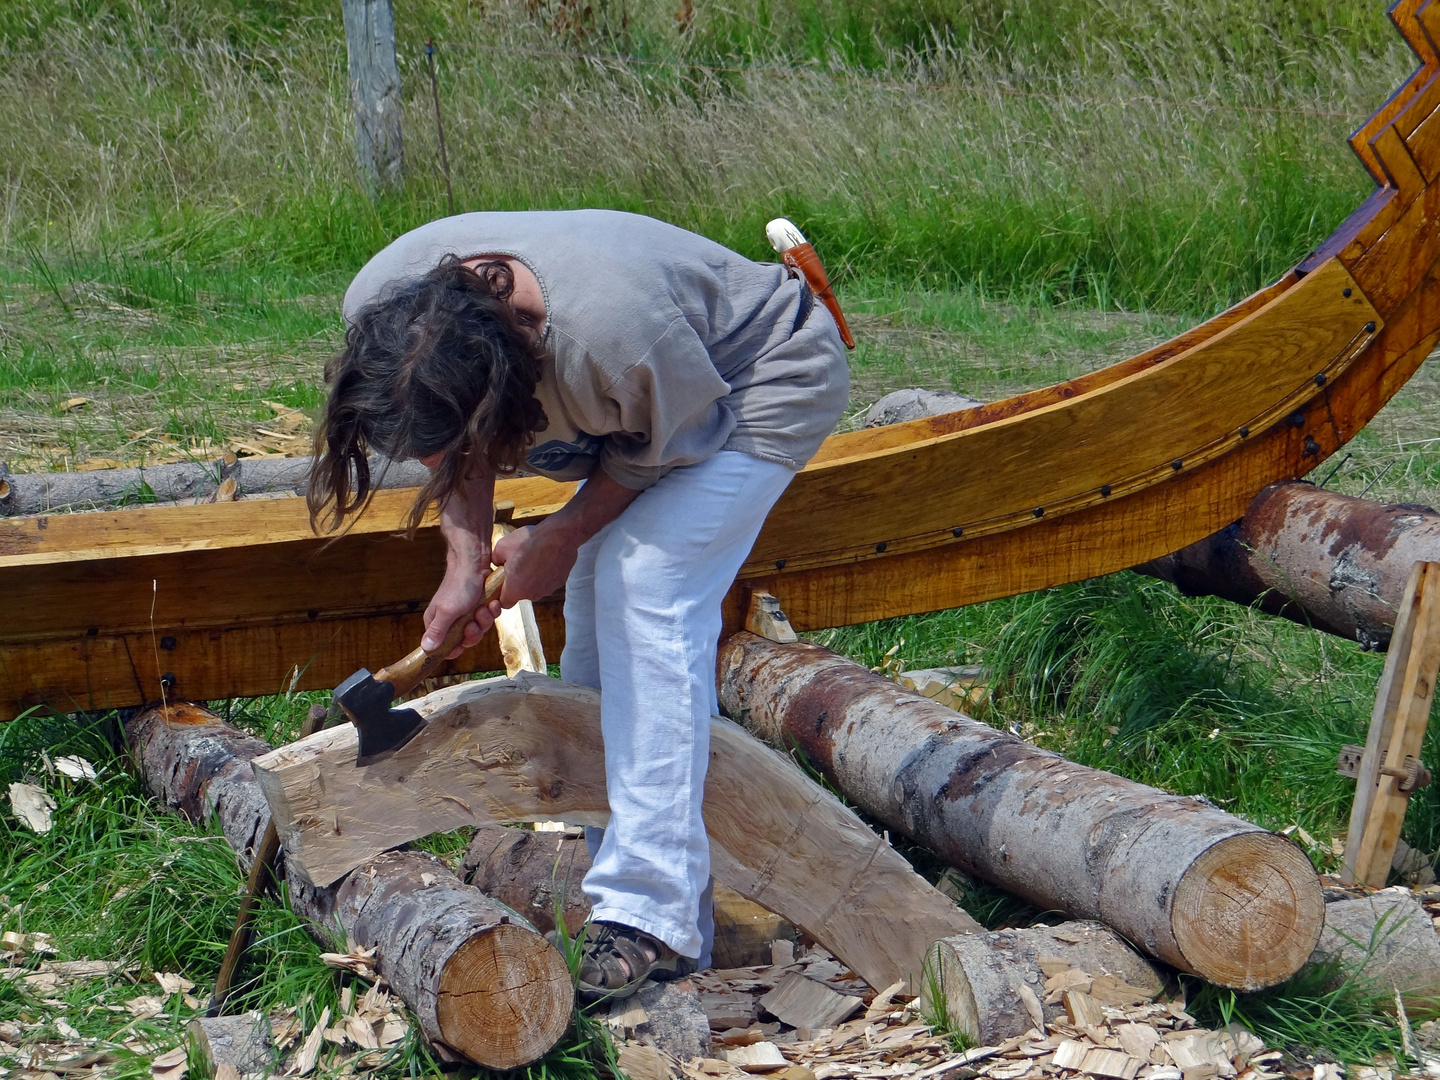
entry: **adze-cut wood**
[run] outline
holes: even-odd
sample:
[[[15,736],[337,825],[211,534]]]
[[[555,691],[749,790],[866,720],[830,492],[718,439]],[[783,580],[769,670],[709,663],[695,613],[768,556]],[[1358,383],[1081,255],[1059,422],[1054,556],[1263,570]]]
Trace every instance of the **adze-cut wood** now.
[[[430,653],[419,646],[399,661],[373,674],[363,667],[342,682],[334,691],[334,700],[354,724],[359,736],[356,765],[368,765],[387,758],[413,738],[424,726],[424,721],[414,709],[392,709],[391,704],[434,673],[462,640],[465,627],[473,620],[474,611],[463,613],[450,628],[441,644]],[[493,570],[486,579],[483,603],[487,604],[498,596],[504,584],[504,567]]]

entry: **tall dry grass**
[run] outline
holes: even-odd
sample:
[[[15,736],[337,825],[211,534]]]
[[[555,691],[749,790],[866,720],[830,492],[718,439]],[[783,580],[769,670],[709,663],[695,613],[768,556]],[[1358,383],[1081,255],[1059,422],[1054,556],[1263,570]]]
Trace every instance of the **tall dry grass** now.
[[[0,242],[13,263],[30,247],[85,256],[106,249],[215,263],[254,260],[306,270],[354,267],[394,232],[445,212],[421,41],[428,30],[441,39],[441,90],[457,204],[464,209],[605,205],[654,214],[759,255],[764,220],[785,212],[811,230],[842,277],[935,285],[974,284],[993,294],[1035,293],[1194,312],[1215,307],[1279,274],[1340,221],[1370,187],[1342,139],[1406,74],[1411,63],[1398,35],[1378,33],[1368,6],[1340,5],[1347,17],[1293,19],[1293,43],[1238,0],[1191,4],[1113,0],[1093,5],[1022,3],[994,24],[980,20],[986,4],[956,2],[919,49],[885,40],[886,11],[804,5],[764,15],[769,5],[699,6],[684,33],[665,0],[505,0],[462,10],[420,9],[400,32],[406,100],[407,185],[373,205],[362,195],[354,169],[344,56],[337,20],[296,9],[284,24],[236,35],[232,24],[137,3],[87,19],[55,18],[31,35],[12,30],[0,75]],[[628,49],[655,63],[561,56]]]

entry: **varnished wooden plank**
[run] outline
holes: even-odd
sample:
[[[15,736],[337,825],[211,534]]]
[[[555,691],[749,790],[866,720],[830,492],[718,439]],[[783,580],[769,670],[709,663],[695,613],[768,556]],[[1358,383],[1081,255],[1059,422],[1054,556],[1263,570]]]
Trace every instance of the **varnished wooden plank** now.
[[[1440,254],[1440,185],[1430,185],[1408,207],[1395,223],[1362,255],[1351,263],[1349,268],[1357,283],[1382,315],[1386,315],[1415,290],[1420,279],[1435,263]]]
[[[1429,0],[1398,0],[1389,13],[1391,20],[1421,60],[1420,66],[1410,77],[1351,137],[1349,144],[1378,184],[1385,184],[1385,172],[1370,143],[1377,134],[1394,120],[1419,93],[1425,84],[1440,68],[1440,64],[1416,13]]]
[[[191,506],[137,507],[107,511],[0,519],[0,567],[34,566],[94,557],[129,558],[184,551],[210,551],[314,539],[304,498],[289,498]],[[521,523],[545,516],[567,500],[577,487],[540,478],[518,478],[497,483],[496,500],[514,503],[513,521]],[[416,489],[394,489],[377,492],[365,513],[355,521],[344,537],[383,536],[400,529],[416,497]]]
[[[828,437],[810,463],[811,468],[828,461],[870,453],[968,429],[1035,410],[1095,391],[1171,358],[1211,338],[1268,304],[1301,279],[1293,272],[1214,317],[1157,346],[1115,364],[1078,377],[968,410]]]
[[[1318,394],[1365,347],[1380,318],[1337,261],[1321,267],[1265,307],[1190,350],[1087,395],[941,438],[853,458],[832,460],[804,471],[791,485],[757,541],[745,570],[752,575],[782,564],[793,569],[951,542],[958,527],[964,536],[1028,527],[1041,518],[1078,510],[1172,478],[1244,443]]]
[[[377,668],[416,646],[424,629],[421,614],[374,612],[334,619],[195,630],[160,627],[153,639],[149,632],[69,637],[36,642],[0,644],[0,719],[9,719],[31,707],[51,713],[129,707],[160,699],[161,674],[174,673],[177,683],[166,692],[203,700],[332,688],[360,667]],[[440,676],[501,670],[505,666],[494,634],[439,670]],[[564,643],[564,621],[560,597],[535,605],[536,621],[545,642],[558,655]]]
[[[1371,144],[1392,185],[1398,191],[1401,205],[1406,207],[1424,191],[1426,178],[1415,163],[1405,142],[1394,126],[1389,125],[1376,135]]]
[[[1350,439],[1403,386],[1440,340],[1436,326],[1440,305],[1440,284],[1432,274],[1382,333],[1373,350],[1306,410],[1302,427],[1282,426],[1262,435],[1242,454],[1227,455],[1201,470],[1118,501],[1011,532],[897,556],[883,556],[796,573],[773,571],[743,578],[741,588],[727,597],[726,626],[742,627],[749,588],[776,594],[796,630],[806,631],[961,606],[1122,570],[1192,543],[1241,516],[1253,494],[1275,480],[1302,476]]]

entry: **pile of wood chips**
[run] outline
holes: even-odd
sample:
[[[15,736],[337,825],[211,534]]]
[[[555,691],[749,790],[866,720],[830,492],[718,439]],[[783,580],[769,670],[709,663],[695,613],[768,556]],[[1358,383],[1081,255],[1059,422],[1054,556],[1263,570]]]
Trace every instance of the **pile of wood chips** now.
[[[711,1027],[711,1057],[680,1061],[635,1032],[636,1007],[613,1007],[610,1020],[619,1047],[621,1068],[633,1080],[743,1080],[758,1073],[779,1080],[974,1080],[1030,1080],[1043,1077],[1095,1077],[1110,1080],[1280,1080],[1341,1080],[1339,1066],[1282,1064],[1283,1054],[1237,1024],[1220,1031],[1202,1029],[1180,1001],[1158,1001],[1108,976],[1095,977],[1062,965],[1047,971],[1046,1001],[1064,1004],[1067,1019],[1040,1026],[998,1045],[956,1051],[948,1038],[931,1032],[918,1001],[903,999],[898,985],[876,994],[822,948],[811,947],[792,957],[789,942],[779,941],[772,966],[702,972],[690,978]],[[1366,1069],[1354,1080],[1393,1080],[1388,1071]]]

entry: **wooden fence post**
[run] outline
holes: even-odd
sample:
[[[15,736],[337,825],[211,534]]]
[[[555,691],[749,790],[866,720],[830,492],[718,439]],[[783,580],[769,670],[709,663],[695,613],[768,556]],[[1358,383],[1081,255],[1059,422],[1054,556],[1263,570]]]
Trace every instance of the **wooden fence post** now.
[[[399,186],[403,169],[401,84],[396,55],[394,18],[391,0],[342,0],[358,165],[367,188],[373,195],[382,188]]]

